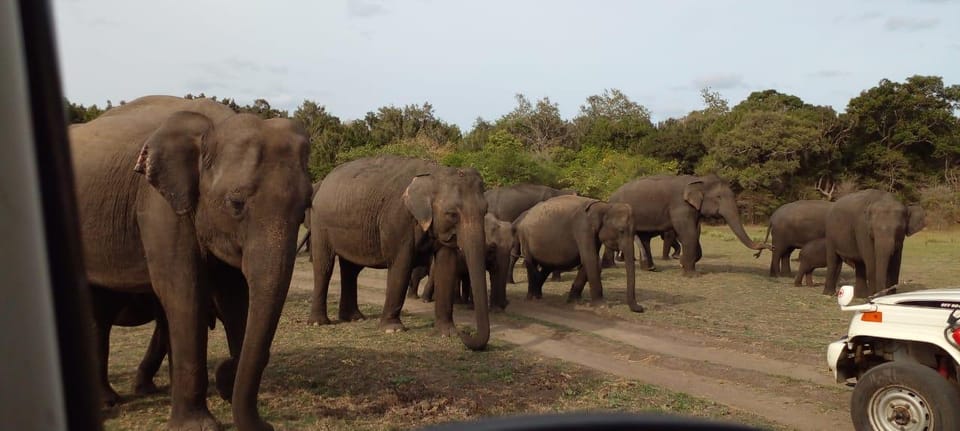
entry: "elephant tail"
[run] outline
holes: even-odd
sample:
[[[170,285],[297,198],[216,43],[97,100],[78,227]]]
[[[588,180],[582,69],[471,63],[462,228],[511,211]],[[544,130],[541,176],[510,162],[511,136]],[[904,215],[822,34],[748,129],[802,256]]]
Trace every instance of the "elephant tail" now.
[[[763,241],[763,244],[767,244],[767,242],[769,238],[772,226],[773,225],[768,225],[768,228],[767,228],[765,237]],[[759,258],[762,252],[765,248],[764,246],[763,248],[761,248],[754,254],[755,258]]]
[[[303,250],[310,239],[311,235],[311,231],[308,230],[304,237],[303,238],[298,244],[295,253],[298,254]]]

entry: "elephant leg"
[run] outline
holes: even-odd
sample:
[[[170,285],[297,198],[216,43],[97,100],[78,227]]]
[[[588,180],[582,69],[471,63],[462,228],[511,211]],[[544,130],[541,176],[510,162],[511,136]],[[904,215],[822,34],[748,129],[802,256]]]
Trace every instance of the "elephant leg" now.
[[[406,329],[399,318],[404,303],[405,295],[414,263],[414,244],[403,245],[404,249],[397,253],[394,260],[387,270],[387,288],[385,301],[379,324],[380,329],[388,333],[398,332]],[[435,269],[435,264],[431,269],[431,275]]]
[[[162,226],[156,230],[144,229],[142,223],[141,227],[144,238],[144,249],[153,288],[165,311],[170,334],[171,381],[171,412],[168,427],[172,429],[219,429],[219,425],[209,411],[206,401],[208,384],[207,367],[207,348],[210,292],[206,283],[200,282],[201,262],[194,232],[181,226]]]
[[[526,299],[538,299],[542,297],[542,286],[546,278],[542,276],[537,264],[531,257],[528,256],[524,258],[524,263],[527,270],[528,280],[528,291]]]
[[[575,278],[571,286],[568,296],[567,302],[573,302],[582,299],[582,293],[585,286],[587,282],[587,275],[582,266],[578,270]]]
[[[666,234],[662,234],[661,239],[663,243],[662,246],[662,254],[661,258],[664,260],[670,260],[670,252],[673,244],[671,239]]]
[[[102,287],[91,286],[91,291],[98,358],[98,367],[102,400],[106,406],[116,405],[120,400],[120,396],[112,387],[109,382],[108,370],[109,352],[109,342],[110,334],[113,323],[122,309],[121,300],[117,294]]]
[[[902,246],[896,250],[890,260],[887,270],[887,280],[886,282],[887,286],[883,287],[884,289],[899,284],[900,271],[902,262]],[[891,289],[890,293],[896,293],[896,289]]]
[[[679,232],[678,233],[682,247],[680,262],[683,269],[684,276],[690,277],[698,275],[695,268],[695,264],[702,256],[699,241],[699,225],[696,228],[689,231]]]
[[[219,364],[215,371],[215,386],[221,398],[230,402],[233,398],[238,363],[242,352],[248,317],[249,303],[249,286],[241,271],[221,262],[216,266],[213,293],[213,304],[216,309],[216,314],[222,322],[226,336],[230,357]]]
[[[311,234],[311,244],[312,248],[314,285],[311,301],[311,309],[308,321],[308,325],[327,325],[331,323],[327,313],[327,301],[329,286],[331,281],[334,265],[334,261],[336,257],[326,238],[326,234],[322,229],[318,229]]]
[[[640,238],[641,252],[641,270],[651,271],[655,271],[656,269],[655,265],[652,258],[652,253],[650,247],[650,237],[644,236]]]
[[[780,255],[780,277],[788,277],[792,276],[792,272],[790,266],[790,260],[794,247],[786,247]]]
[[[590,287],[591,305],[601,305],[606,304],[603,295],[601,276],[601,270],[598,259],[598,250],[599,246],[596,242],[596,238],[581,238],[578,245],[581,263],[580,270],[585,273]]]
[[[514,274],[514,270],[518,257],[517,258],[515,255],[510,257],[510,262],[508,268],[508,283],[511,284],[515,284]]]
[[[862,262],[855,262],[855,297],[864,297],[869,296],[867,290],[870,285],[868,280],[870,276],[869,266]]]
[[[142,395],[157,393],[159,390],[153,380],[169,350],[169,332],[166,321],[161,309],[155,321],[155,327],[147,350],[138,367],[137,373],[134,382],[134,393]]]
[[[435,327],[442,336],[451,336],[456,334],[456,329],[453,320],[453,308],[454,296],[458,293],[456,287],[459,283],[459,278],[456,270],[457,264],[457,254],[455,250],[449,247],[440,247],[434,254],[434,264],[431,274],[435,290],[434,294],[435,304]]]
[[[826,255],[827,271],[822,294],[835,295],[837,290],[837,284],[842,264],[842,260],[840,256],[836,254],[835,249],[829,240],[826,243]]]
[[[341,277],[341,293],[340,297],[338,317],[342,322],[355,321],[361,321],[366,318],[359,309],[358,302],[358,276],[363,267],[346,260],[341,256],[339,260],[339,264]],[[409,282],[404,285],[409,285]]]
[[[554,272],[553,270],[551,277],[551,281],[556,282],[562,281],[561,280],[561,271],[557,270],[555,270]]]
[[[435,299],[435,285],[434,280],[432,276],[428,276],[425,285],[424,290],[421,296],[423,302],[433,302]]]
[[[809,287],[815,286],[814,285],[812,274],[813,270],[812,269],[805,273],[805,285]]]

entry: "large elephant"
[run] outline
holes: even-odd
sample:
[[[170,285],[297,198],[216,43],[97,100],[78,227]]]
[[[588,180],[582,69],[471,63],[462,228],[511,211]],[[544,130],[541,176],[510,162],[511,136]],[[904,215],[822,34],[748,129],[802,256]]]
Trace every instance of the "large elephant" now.
[[[230,108],[208,99],[187,100],[168,96],[147,96],[110,110],[91,122],[71,127],[70,133],[86,273],[91,286],[123,292],[154,292],[161,301],[169,328],[172,368],[170,429],[219,429],[219,425],[207,408],[207,328],[211,296],[224,307],[224,323],[231,357],[217,367],[217,389],[231,394],[234,425],[240,430],[272,430],[257,412],[257,393],[292,275],[298,227],[310,202],[310,182],[307,170],[309,140],[301,127],[289,119],[264,120],[249,114],[236,114]]]
[[[576,191],[569,189],[557,189],[543,185],[522,183],[509,186],[494,188],[486,191],[484,195],[488,205],[488,211],[497,219],[512,223],[523,213],[538,203],[557,196],[570,195],[577,195]],[[510,260],[510,270],[508,276],[508,283],[514,283],[512,268],[516,265],[517,257]],[[560,281],[560,271],[556,271],[551,278],[555,281]]]
[[[631,207],[622,203],[609,203],[578,196],[560,196],[538,204],[526,212],[515,224],[517,234],[528,275],[528,299],[541,298],[543,285],[549,272],[553,270],[569,270],[580,266],[567,299],[580,299],[585,283],[590,282],[591,303],[603,303],[602,283],[600,277],[599,250],[601,245],[616,250],[624,250],[627,284],[627,303],[633,312],[643,312],[643,307],[636,302],[635,283],[635,267],[632,229],[633,223]]]
[[[390,156],[383,156],[357,160],[340,165],[326,176],[314,196],[311,226],[311,243],[315,283],[309,324],[328,324],[327,295],[335,257],[339,257],[341,280],[340,320],[363,319],[357,305],[357,276],[364,267],[388,268],[386,298],[379,326],[388,332],[404,330],[399,316],[414,267],[426,265],[433,256],[432,276],[438,289],[436,305],[436,327],[443,334],[456,333],[452,312],[452,289],[455,282],[458,250],[462,251],[468,269],[475,305],[477,335],[458,333],[467,347],[476,350],[484,348],[489,340],[489,321],[486,287],[484,216],[488,210],[483,195],[484,184],[478,172],[471,168],[461,169],[442,167],[431,161]]]
[[[640,239],[644,255],[643,269],[653,269],[649,243],[651,238],[665,231],[674,230],[682,246],[681,263],[685,276],[695,275],[695,263],[703,256],[699,240],[702,217],[722,217],[742,243],[753,250],[760,250],[769,246],[754,242],[747,234],[740,220],[735,194],[725,182],[715,175],[709,175],[704,177],[660,175],[636,179],[623,185],[610,196],[609,203],[628,203],[633,210],[634,231]]]
[[[486,247],[486,265],[490,280],[490,299],[489,306],[493,309],[504,310],[509,302],[506,297],[506,287],[508,276],[512,271],[512,266],[510,266],[512,254],[517,242],[514,228],[512,224],[498,219],[488,212],[484,219]],[[462,287],[462,293],[454,292],[454,302],[470,303],[472,299],[469,276],[463,254],[458,252],[458,264],[457,269],[458,279]],[[419,283],[429,272],[429,267],[419,267],[414,270],[409,286],[408,297],[416,298]],[[421,296],[425,302],[433,301],[434,284],[432,278],[428,278]]]
[[[765,240],[772,236],[772,244],[773,248],[769,272],[770,277],[785,276],[791,276],[790,259],[792,252],[796,249],[801,248],[810,242],[825,237],[826,233],[826,215],[833,203],[828,201],[820,200],[799,200],[781,206],[771,215]],[[762,250],[755,254],[758,258]]]
[[[835,294],[842,260],[848,260],[854,263],[856,278],[854,296],[859,298],[866,297],[899,283],[899,278],[904,238],[920,231],[925,227],[925,211],[919,206],[906,206],[891,193],[874,189],[868,189],[846,195],[836,201],[828,211],[826,221],[826,246],[827,272],[823,294]]]

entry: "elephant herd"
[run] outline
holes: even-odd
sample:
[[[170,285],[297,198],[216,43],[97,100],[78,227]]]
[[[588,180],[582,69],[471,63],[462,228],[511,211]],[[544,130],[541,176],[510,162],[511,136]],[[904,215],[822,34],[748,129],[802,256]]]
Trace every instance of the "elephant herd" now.
[[[800,267],[793,284],[799,286],[805,277],[807,285],[812,285],[811,273],[816,268],[826,267],[827,271],[823,294],[832,294],[836,292],[839,273],[843,262],[855,269],[855,297],[865,297],[898,284],[902,255],[904,238],[925,228],[925,214],[921,206],[906,206],[890,193],[878,190],[868,189],[846,195],[834,202],[815,200],[801,200],[781,206],[771,216],[767,237],[772,236],[773,251],[770,266],[770,277],[790,275],[789,259],[793,250],[800,248]]]
[[[298,246],[308,244],[315,281],[308,323],[328,325],[327,296],[336,261],[340,274],[340,298],[337,315],[342,322],[365,319],[358,306],[358,275],[364,267],[387,269],[385,300],[378,326],[387,333],[405,329],[400,317],[405,298],[418,296],[435,301],[435,328],[443,335],[457,334],[470,350],[484,349],[490,337],[489,312],[507,308],[506,286],[520,257],[527,271],[527,299],[537,299],[550,272],[577,270],[568,298],[577,301],[588,283],[591,304],[605,303],[600,271],[615,251],[623,254],[626,271],[626,305],[634,312],[645,311],[636,294],[634,243],[640,244],[641,269],[654,269],[649,243],[654,235],[665,238],[664,255],[678,247],[684,275],[694,276],[702,253],[698,237],[704,217],[722,217],[743,244],[753,250],[772,249],[771,276],[789,274],[789,253],[801,247],[801,273],[813,266],[828,266],[826,292],[835,288],[841,260],[855,266],[858,296],[897,283],[904,237],[923,228],[923,209],[905,206],[888,193],[872,190],[854,193],[835,202],[801,201],[783,206],[771,218],[772,245],[751,241],[741,222],[734,192],[718,176],[652,176],[629,181],[603,201],[544,186],[527,184],[487,189],[477,169],[444,167],[430,161],[392,156],[364,158],[339,165],[312,187],[308,170],[309,137],[297,122],[238,113],[212,100],[149,95],[110,110],[91,122],[71,126],[70,135],[87,281],[91,288],[102,394],[109,405],[120,399],[106,379],[110,327],[158,322],[135,381],[137,393],[156,391],[152,381],[165,355],[170,354],[171,429],[220,429],[207,407],[207,336],[219,319],[226,333],[230,356],[215,368],[215,388],[232,406],[234,423],[238,430],[272,430],[256,409],[259,387],[288,290]],[[476,331],[462,333],[452,322],[456,300],[473,302]],[[300,245],[297,240],[301,222],[308,227],[308,236]],[[429,277],[424,292],[417,292],[421,278]]]

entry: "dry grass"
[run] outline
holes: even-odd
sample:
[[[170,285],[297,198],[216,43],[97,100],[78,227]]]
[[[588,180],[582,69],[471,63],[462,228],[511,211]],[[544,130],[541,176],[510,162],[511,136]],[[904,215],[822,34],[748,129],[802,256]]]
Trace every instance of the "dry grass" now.
[[[365,430],[408,429],[435,423],[483,417],[526,413],[592,410],[621,410],[689,415],[772,427],[755,416],[735,411],[718,404],[644,384],[605,375],[519,350],[514,346],[494,341],[486,352],[467,352],[458,339],[434,336],[432,322],[409,314],[403,318],[410,331],[387,336],[376,329],[375,320],[317,328],[305,326],[303,319],[309,308],[308,295],[295,291],[288,300],[277,335],[261,392],[261,413],[280,429],[337,430]],[[165,394],[137,398],[129,394],[134,372],[153,325],[136,328],[115,328],[112,340],[110,375],[112,383],[125,398],[124,403],[108,411],[107,430],[144,430],[163,429],[169,410],[169,397]],[[211,333],[210,368],[226,356],[226,346],[220,327]],[[229,405],[217,396],[211,386],[208,399],[214,415],[230,427],[231,415]],[[161,388],[169,387],[165,366],[156,381]],[[377,316],[379,308],[361,307],[367,316]]]

